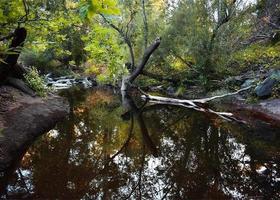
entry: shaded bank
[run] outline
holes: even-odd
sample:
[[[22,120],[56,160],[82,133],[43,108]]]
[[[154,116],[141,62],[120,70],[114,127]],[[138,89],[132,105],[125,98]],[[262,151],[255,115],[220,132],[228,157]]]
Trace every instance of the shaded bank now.
[[[275,127],[279,127],[280,125],[280,99],[272,99],[270,100],[263,100],[257,103],[252,104],[248,104],[242,101],[234,100],[231,102],[226,103],[226,102],[220,105],[215,104],[215,106],[219,109],[224,109],[233,113],[236,118],[244,122],[253,126],[257,125],[259,122],[266,123],[267,123]]]

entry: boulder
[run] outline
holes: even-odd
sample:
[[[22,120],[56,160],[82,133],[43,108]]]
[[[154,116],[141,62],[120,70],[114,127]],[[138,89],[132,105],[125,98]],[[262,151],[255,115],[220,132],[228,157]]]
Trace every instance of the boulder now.
[[[55,96],[53,95],[43,99],[38,97],[32,97],[14,88],[6,86],[2,86],[0,89],[0,161],[0,172],[2,172],[9,168],[22,156],[23,156],[29,145],[39,136],[45,133],[54,127],[56,123],[66,117],[69,111],[68,103],[61,97]]]
[[[269,97],[271,94],[274,87],[275,86],[279,83],[280,83],[280,70],[273,70],[267,78],[255,88],[255,92],[258,97],[262,98]]]
[[[258,97],[267,97],[271,95],[273,86],[277,83],[277,81],[273,79],[268,78],[266,79],[260,84],[255,88],[255,92]]]

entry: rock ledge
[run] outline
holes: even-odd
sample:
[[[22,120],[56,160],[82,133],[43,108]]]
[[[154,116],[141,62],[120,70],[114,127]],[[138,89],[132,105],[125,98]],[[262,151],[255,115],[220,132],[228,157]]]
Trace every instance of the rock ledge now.
[[[57,122],[66,117],[69,112],[69,107],[67,102],[62,98],[54,95],[45,98],[33,97],[27,95],[14,88],[7,86],[2,86],[0,89],[0,172],[2,172],[11,166],[15,160],[21,156],[32,142],[39,136],[43,134],[55,126]]]

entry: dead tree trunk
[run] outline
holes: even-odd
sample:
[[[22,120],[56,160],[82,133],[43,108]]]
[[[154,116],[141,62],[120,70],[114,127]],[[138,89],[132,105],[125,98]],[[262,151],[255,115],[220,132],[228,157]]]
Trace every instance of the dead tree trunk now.
[[[240,89],[240,90],[234,92],[216,96],[200,99],[180,99],[164,97],[150,95],[146,93],[139,88],[136,88],[143,94],[142,98],[151,103],[160,104],[164,104],[171,105],[180,106],[193,109],[201,112],[205,112],[214,114],[218,116],[227,120],[234,120],[239,121],[234,118],[232,113],[222,112],[217,112],[211,109],[207,108],[207,106],[202,106],[205,104],[211,101],[229,96],[235,95],[241,92],[251,89],[254,86],[248,86],[248,87]]]
[[[129,89],[129,87],[133,82],[142,72],[148,61],[150,57],[153,53],[159,46],[161,41],[160,38],[157,38],[154,42],[153,44],[152,44],[146,49],[142,58],[138,65],[137,65],[135,69],[130,75],[123,77],[121,89],[123,91],[125,91]]]

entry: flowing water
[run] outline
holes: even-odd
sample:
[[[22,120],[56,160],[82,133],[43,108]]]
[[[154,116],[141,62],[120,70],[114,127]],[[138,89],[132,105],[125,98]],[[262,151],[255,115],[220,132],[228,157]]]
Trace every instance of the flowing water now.
[[[28,149],[17,168],[10,175],[2,197],[16,199],[159,199],[280,199],[280,134],[278,129],[259,124],[258,128],[238,123],[226,121],[214,115],[176,106],[146,104],[128,96],[124,99],[110,89],[72,90],[63,93],[69,100],[71,108],[69,117],[46,134],[37,139]]]

